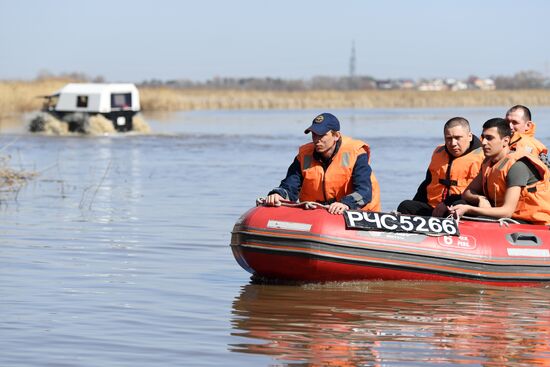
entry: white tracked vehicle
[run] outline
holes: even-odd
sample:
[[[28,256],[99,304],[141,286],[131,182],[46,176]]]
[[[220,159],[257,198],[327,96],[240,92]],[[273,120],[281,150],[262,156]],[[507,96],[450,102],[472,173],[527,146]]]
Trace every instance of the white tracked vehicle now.
[[[139,92],[135,85],[130,83],[70,83],[51,95],[43,96],[45,99],[43,107],[43,111],[68,124],[69,131],[76,132],[86,132],[90,116],[101,115],[111,121],[115,130],[122,132],[133,130],[133,118],[140,110]]]

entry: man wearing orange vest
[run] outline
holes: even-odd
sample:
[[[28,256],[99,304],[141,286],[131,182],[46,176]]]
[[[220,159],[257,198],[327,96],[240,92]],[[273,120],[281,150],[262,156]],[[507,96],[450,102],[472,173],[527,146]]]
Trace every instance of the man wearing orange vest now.
[[[281,200],[300,201],[313,201],[329,205],[328,211],[332,214],[340,214],[349,209],[360,209],[374,211],[380,211],[380,191],[378,183],[370,166],[370,150],[369,145],[361,141],[344,136],[340,133],[340,124],[337,118],[329,113],[322,113],[316,117],[304,133],[312,133],[312,142],[301,146],[297,155],[287,172],[287,176],[281,182],[280,186],[272,190],[266,198],[266,205],[277,206],[281,204]]]
[[[536,124],[531,119],[531,112],[526,106],[520,105],[515,105],[508,110],[506,114],[506,119],[510,124],[513,134],[510,141],[510,148],[517,151],[522,150],[538,157],[550,168],[550,164],[547,157],[548,151],[545,145],[537,139],[535,137]]]
[[[425,180],[421,183],[413,200],[405,200],[399,204],[397,211],[403,214],[408,214],[430,216],[444,216],[448,211],[447,207],[461,199],[461,194],[478,173],[484,158],[479,139],[471,133],[469,122],[464,117],[454,117],[446,122],[443,129],[444,133],[445,144],[439,145],[434,151],[427,171]]]
[[[546,225],[550,224],[550,172],[543,162],[535,156],[524,151],[510,151],[510,142],[512,131],[508,122],[501,118],[494,118],[485,122],[483,126],[482,143],[485,159],[479,174],[466,189],[462,196],[468,204],[460,204],[449,207],[450,212],[457,217],[467,214],[501,218],[512,218],[521,222]]]

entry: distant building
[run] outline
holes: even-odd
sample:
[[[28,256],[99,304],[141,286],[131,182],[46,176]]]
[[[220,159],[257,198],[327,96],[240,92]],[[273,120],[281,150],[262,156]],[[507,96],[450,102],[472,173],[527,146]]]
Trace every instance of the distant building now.
[[[449,89],[446,83],[441,79],[433,79],[429,80],[425,80],[420,82],[417,88],[420,91],[440,91],[447,90]]]
[[[400,87],[400,89],[409,89],[407,90],[413,89],[416,87],[416,83],[411,79],[400,79],[398,80]]]
[[[376,84],[376,88],[382,90],[387,90],[398,89],[398,85],[395,80],[389,79],[384,79],[382,80],[376,80],[375,82]]]
[[[495,84],[494,80],[487,78],[484,79],[476,78],[473,83],[476,89],[485,90],[495,90]]]

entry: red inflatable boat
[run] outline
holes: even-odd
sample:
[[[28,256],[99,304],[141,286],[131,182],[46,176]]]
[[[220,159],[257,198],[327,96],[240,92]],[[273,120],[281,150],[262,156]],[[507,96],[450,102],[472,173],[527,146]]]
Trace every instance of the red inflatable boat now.
[[[331,215],[323,208],[310,210],[294,207],[270,207],[258,206],[248,211],[237,221],[232,232],[231,247],[237,262],[246,270],[260,278],[312,282],[378,279],[387,280],[415,280],[464,281],[500,285],[534,285],[550,281],[550,226],[509,223],[503,220],[496,222],[471,221],[462,219],[458,222],[450,218],[433,218],[384,213],[349,211],[341,215]]]

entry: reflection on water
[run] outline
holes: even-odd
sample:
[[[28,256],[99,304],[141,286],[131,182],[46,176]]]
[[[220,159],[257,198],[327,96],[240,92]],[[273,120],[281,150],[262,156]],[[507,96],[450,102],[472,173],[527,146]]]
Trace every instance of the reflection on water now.
[[[242,342],[229,345],[233,352],[269,355],[289,365],[328,366],[397,366],[449,364],[483,366],[547,366],[550,359],[550,310],[546,301],[550,295],[549,288],[510,289],[481,287],[448,283],[404,282],[359,282],[321,285],[295,286],[250,284],[245,286],[233,303],[232,319],[233,335],[245,338]]]
[[[302,132],[318,111],[198,111],[177,113],[165,122],[146,116],[153,134],[114,134],[107,136],[60,135],[54,136],[27,133],[26,125],[0,123],[0,146],[14,168],[41,173],[14,196],[0,197],[0,336],[0,366],[217,366],[312,365],[417,366],[446,364],[480,366],[537,366],[548,358],[549,288],[494,289],[453,284],[411,283],[359,283],[316,286],[249,285],[249,275],[235,262],[229,246],[230,232],[238,217],[281,181],[299,146],[309,138]],[[358,110],[336,110],[346,134],[368,141],[373,151],[372,164],[381,184],[383,209],[392,211],[402,199],[411,198],[425,174],[426,164],[435,145],[441,141],[441,126],[450,116],[465,115],[477,124],[500,112],[496,109]],[[550,146],[550,124],[537,127],[542,141]],[[538,121],[550,121],[550,108],[534,110]]]

